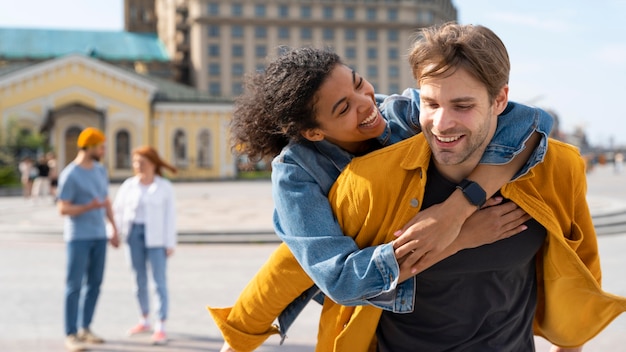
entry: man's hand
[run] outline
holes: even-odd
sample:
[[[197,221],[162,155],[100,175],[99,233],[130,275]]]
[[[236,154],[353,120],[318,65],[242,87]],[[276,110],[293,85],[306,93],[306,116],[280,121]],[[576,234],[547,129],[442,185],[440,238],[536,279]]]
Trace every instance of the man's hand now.
[[[87,210],[91,210],[104,207],[106,204],[106,202],[101,202],[98,198],[94,198],[90,203],[88,203],[85,205]]]
[[[120,243],[119,238],[119,236],[116,228],[114,227],[113,226],[111,237],[109,238],[109,242],[114,248],[118,248]]]

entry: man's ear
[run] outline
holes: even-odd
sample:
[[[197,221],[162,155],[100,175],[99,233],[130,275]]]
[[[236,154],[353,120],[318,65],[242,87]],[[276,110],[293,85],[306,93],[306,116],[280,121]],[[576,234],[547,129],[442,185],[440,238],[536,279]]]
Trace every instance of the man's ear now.
[[[324,134],[320,132],[321,131],[317,128],[311,128],[313,129],[308,129],[301,132],[302,136],[306,139],[310,141],[320,141],[324,139]]]
[[[508,84],[507,84],[503,86],[498,94],[495,99],[495,104],[494,108],[496,115],[500,115],[505,109],[507,107],[508,101],[508,95],[509,89]]]

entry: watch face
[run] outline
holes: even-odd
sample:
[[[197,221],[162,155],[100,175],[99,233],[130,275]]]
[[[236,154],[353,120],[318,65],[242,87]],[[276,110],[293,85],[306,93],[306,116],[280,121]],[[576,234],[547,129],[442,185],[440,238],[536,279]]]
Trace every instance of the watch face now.
[[[486,193],[481,186],[474,182],[470,181],[466,182],[464,180],[461,185],[463,192],[472,205],[481,206],[485,203],[486,199]]]

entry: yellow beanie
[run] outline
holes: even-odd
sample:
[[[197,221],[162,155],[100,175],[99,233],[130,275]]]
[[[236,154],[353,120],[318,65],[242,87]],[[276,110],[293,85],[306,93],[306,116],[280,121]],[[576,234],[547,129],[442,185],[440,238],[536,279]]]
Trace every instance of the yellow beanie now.
[[[103,133],[99,130],[95,128],[89,127],[81,132],[78,138],[77,142],[77,146],[81,148],[85,147],[94,146],[102,143],[105,141],[105,137]]]

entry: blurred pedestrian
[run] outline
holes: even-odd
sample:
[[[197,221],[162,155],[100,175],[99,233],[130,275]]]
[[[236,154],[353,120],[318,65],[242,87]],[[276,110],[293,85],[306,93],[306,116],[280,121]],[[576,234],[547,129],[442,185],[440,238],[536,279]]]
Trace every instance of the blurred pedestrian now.
[[[18,167],[20,174],[20,179],[22,186],[22,191],[23,197],[27,199],[31,196],[32,190],[32,186],[33,178],[31,178],[31,175],[34,171],[34,163],[30,157],[26,156],[19,163]]]
[[[50,182],[49,175],[50,169],[48,165],[48,161],[46,155],[41,155],[36,162],[35,167],[37,170],[37,175],[33,181],[32,192],[33,200],[36,202],[42,198],[49,196],[50,192]]]
[[[108,196],[109,181],[106,170],[100,161],[105,152],[105,135],[96,128],[86,128],[80,134],[77,141],[79,150],[75,159],[63,169],[59,177],[58,200],[57,204],[60,214],[65,216],[64,237],[67,244],[67,266],[64,315],[65,321],[66,347],[71,351],[80,351],[85,349],[84,343],[104,343],[103,339],[92,332],[90,328],[100,290],[104,272],[107,243],[107,236],[104,218],[106,216],[112,226],[112,234],[109,240],[113,247],[118,247],[119,242],[111,205]],[[85,292],[81,298],[81,291]],[[79,323],[81,330],[77,329]]]
[[[176,169],[161,159],[154,147],[144,146],[133,150],[132,164],[135,175],[125,180],[117,192],[113,206],[114,216],[119,231],[126,239],[136,283],[136,293],[141,315],[138,323],[128,331],[129,335],[152,332],[149,317],[150,309],[148,287],[148,265],[150,268],[156,289],[158,301],[157,310],[158,317],[152,337],[153,344],[164,344],[168,341],[165,328],[168,312],[168,295],[166,273],[167,258],[173,254],[177,240],[175,212],[175,202],[172,184],[162,176],[162,167],[174,173]]]
[[[57,160],[54,152],[48,152],[46,156],[47,158],[47,163],[49,168],[50,190],[50,195],[56,200],[56,192],[58,184],[58,176],[59,172],[58,167]]]
[[[620,152],[619,152],[615,154],[614,159],[614,170],[616,174],[621,174],[621,173],[623,169],[623,165],[624,157],[622,153]]]

